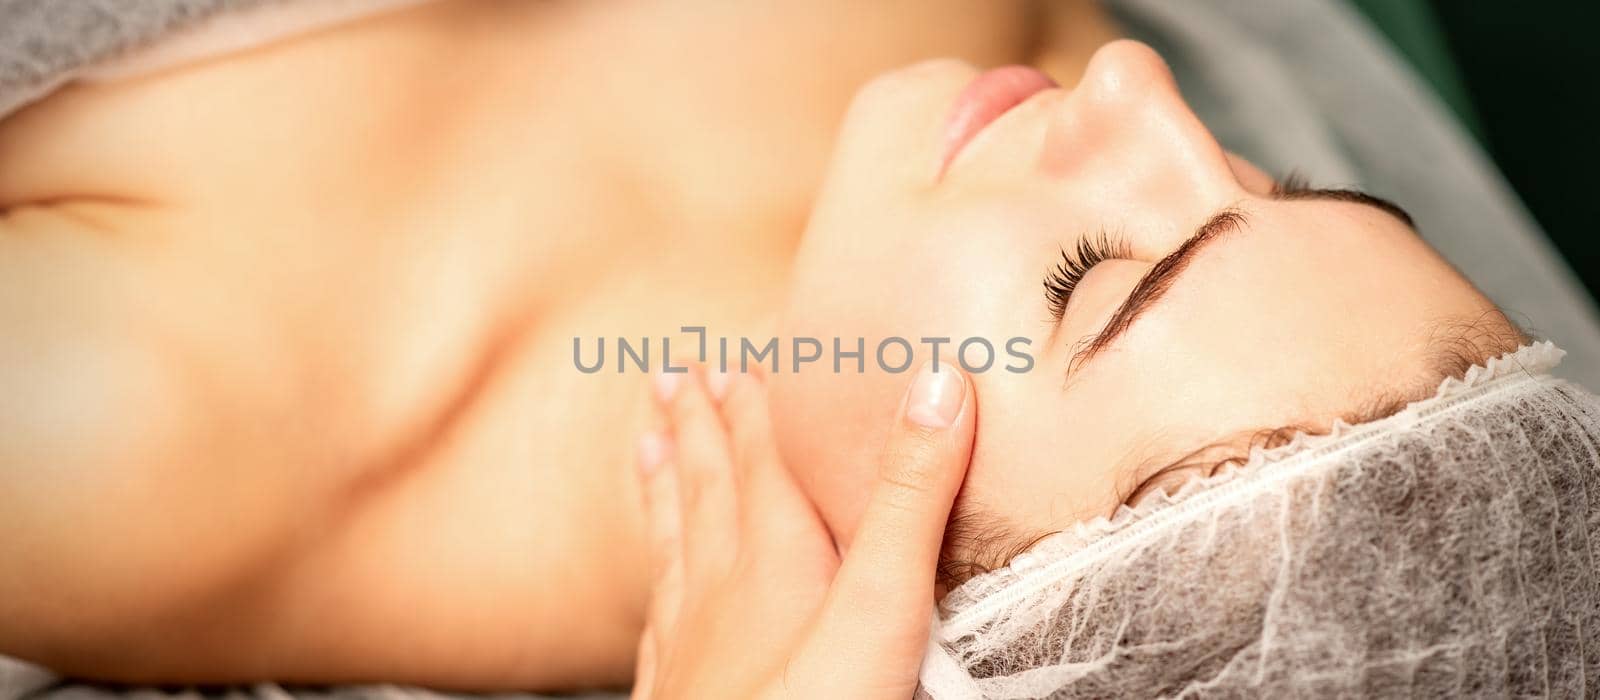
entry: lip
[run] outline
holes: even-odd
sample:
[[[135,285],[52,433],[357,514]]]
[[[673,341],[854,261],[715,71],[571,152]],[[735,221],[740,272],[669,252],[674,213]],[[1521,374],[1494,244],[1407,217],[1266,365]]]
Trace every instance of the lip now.
[[[946,125],[943,157],[940,168],[942,172],[977,134],[1002,115],[1038,92],[1058,86],[1055,82],[1044,73],[1032,67],[1019,65],[1009,65],[985,71],[966,86],[953,103]]]

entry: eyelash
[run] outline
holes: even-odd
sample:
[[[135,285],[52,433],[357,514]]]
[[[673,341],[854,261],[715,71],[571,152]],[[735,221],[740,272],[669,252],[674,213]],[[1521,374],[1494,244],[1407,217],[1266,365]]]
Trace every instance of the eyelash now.
[[[1074,253],[1069,253],[1064,247],[1061,251],[1061,261],[1047,271],[1043,284],[1047,304],[1055,320],[1059,322],[1064,316],[1071,294],[1089,270],[1105,260],[1131,257],[1131,249],[1125,239],[1102,232],[1095,236],[1087,236],[1079,239]]]

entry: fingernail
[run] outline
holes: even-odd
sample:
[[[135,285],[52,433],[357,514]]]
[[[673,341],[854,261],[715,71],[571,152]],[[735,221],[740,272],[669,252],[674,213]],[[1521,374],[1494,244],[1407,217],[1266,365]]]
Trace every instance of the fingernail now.
[[[652,380],[654,392],[657,400],[662,403],[669,403],[676,393],[683,379],[683,373],[662,371],[654,375]]]
[[[965,381],[961,374],[948,364],[935,370],[935,362],[929,361],[922,366],[912,384],[907,401],[906,418],[914,423],[928,428],[943,429],[953,424],[963,404],[965,389]]]
[[[707,387],[714,400],[721,401],[726,395],[731,382],[731,375],[724,370],[718,369],[708,369],[706,377]]]
[[[660,433],[656,431],[649,431],[640,436],[637,446],[637,467],[641,476],[647,477],[654,473],[666,460],[669,448],[666,438]]]

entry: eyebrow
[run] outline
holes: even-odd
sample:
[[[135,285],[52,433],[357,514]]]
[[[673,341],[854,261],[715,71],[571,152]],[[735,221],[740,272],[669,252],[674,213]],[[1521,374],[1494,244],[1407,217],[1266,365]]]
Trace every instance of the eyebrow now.
[[[1139,281],[1102,329],[1091,338],[1081,341],[1067,365],[1066,373],[1068,377],[1115,342],[1133,323],[1166,294],[1194,257],[1211,242],[1242,227],[1247,221],[1245,213],[1233,208],[1227,208],[1213,215],[1174,251],[1157,262]],[[1346,202],[1372,207],[1392,216],[1413,230],[1415,226],[1412,218],[1405,210],[1390,201],[1353,189],[1319,188],[1302,188],[1275,192],[1273,198],[1286,201],[1307,200]]]
[[[1346,202],[1372,207],[1390,215],[1415,231],[1416,226],[1410,214],[1398,205],[1388,200],[1359,190],[1346,188],[1315,188],[1301,187],[1293,189],[1279,189],[1273,193],[1273,199],[1281,201],[1303,201],[1308,200]]]
[[[1079,348],[1068,362],[1067,369],[1068,377],[1108,347],[1128,329],[1143,313],[1164,296],[1191,261],[1205,246],[1225,233],[1235,230],[1245,222],[1244,213],[1230,207],[1214,214],[1174,251],[1161,259],[1143,276],[1100,331],[1087,341],[1080,341]]]

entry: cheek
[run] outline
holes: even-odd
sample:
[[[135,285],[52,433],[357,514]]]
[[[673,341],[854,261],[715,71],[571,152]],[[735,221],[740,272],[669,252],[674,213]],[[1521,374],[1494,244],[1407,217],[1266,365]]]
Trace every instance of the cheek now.
[[[880,376],[856,374],[854,360],[841,359],[841,368],[847,373],[834,374],[832,340],[838,337],[845,350],[854,351],[854,338],[868,338],[865,361],[872,370],[871,340],[900,312],[888,305],[894,288],[886,276],[861,275],[851,257],[836,249],[838,241],[813,239],[802,263],[796,267],[790,298],[779,324],[780,370],[770,378],[771,409],[780,455],[837,539],[846,540],[865,502],[864,490],[871,484],[873,459],[895,407],[893,388],[884,386]],[[795,374],[784,346],[797,337],[815,338],[823,344],[823,358]]]
[[[1026,248],[1012,239],[1041,228],[1037,223],[995,213],[1037,209],[1011,207],[953,207],[939,211],[894,210],[870,218],[823,216],[813,220],[794,271],[788,302],[779,324],[780,346],[796,337],[816,338],[823,346],[823,358],[795,374],[787,364],[771,379],[774,427],[782,456],[838,540],[848,542],[875,477],[877,457],[913,371],[933,353],[922,338],[950,338],[940,349],[941,362],[949,362],[960,339],[975,337],[990,340],[993,372],[1014,361],[1006,352],[1006,339],[1037,334],[1043,310],[1038,285],[1048,256]],[[890,374],[879,367],[876,353],[879,343],[890,337],[903,339],[914,351],[904,372]],[[855,359],[841,359],[842,373],[833,372],[833,340],[852,352],[862,340],[864,371],[858,373]],[[904,345],[890,345],[883,360],[894,366],[905,362]],[[973,352],[971,361],[982,364],[983,353]]]
[[[774,432],[782,459],[837,540],[848,544],[876,473],[876,459],[898,404],[898,389],[884,381],[883,375],[833,374],[830,367],[820,371],[773,375],[770,395]]]
[[[781,343],[800,336],[815,338],[824,345],[823,358],[796,373],[784,365],[770,380],[774,428],[781,455],[838,540],[848,542],[876,474],[878,456],[913,372],[933,354],[922,337],[989,338],[993,354],[970,350],[969,361],[980,366],[988,356],[992,375],[1018,360],[1007,354],[1005,339],[1019,334],[1018,328],[994,326],[992,312],[984,319],[980,299],[992,297],[983,279],[962,280],[962,274],[975,274],[974,269],[935,269],[950,262],[903,260],[901,269],[856,278],[872,285],[869,290],[840,279],[833,286],[796,293],[779,329]],[[878,365],[878,344],[888,337],[904,338],[914,351],[905,371],[890,374]],[[865,371],[859,371],[855,359],[840,358],[841,372],[833,372],[833,342],[837,337],[845,350],[854,352],[860,339]],[[884,356],[884,363],[898,365],[906,362],[903,345],[891,345]],[[957,340],[941,345],[940,362],[953,362]],[[907,269],[920,266],[922,271],[907,275]]]

